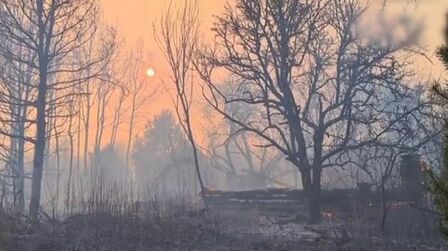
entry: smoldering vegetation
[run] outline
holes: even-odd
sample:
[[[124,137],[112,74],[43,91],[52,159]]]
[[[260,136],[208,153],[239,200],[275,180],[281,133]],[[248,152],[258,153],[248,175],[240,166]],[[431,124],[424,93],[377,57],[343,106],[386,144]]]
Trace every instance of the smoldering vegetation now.
[[[154,38],[166,62],[165,76],[158,78],[158,69],[147,68],[157,63],[145,57],[151,52],[142,44],[135,46],[126,45],[115,28],[104,22],[98,0],[49,1],[2,0],[0,7],[0,250],[351,250],[447,250],[447,244],[439,229],[444,218],[435,202],[434,177],[444,174],[444,128],[447,96],[441,84],[417,71],[419,60],[427,60],[429,52],[421,42],[424,26],[410,12],[390,15],[388,2],[370,4],[361,0],[237,0],[227,5],[213,23],[213,41],[205,41],[202,35],[200,10],[195,0],[172,2],[153,25]],[[149,114],[149,107],[160,105],[160,96],[172,101],[155,114]]]

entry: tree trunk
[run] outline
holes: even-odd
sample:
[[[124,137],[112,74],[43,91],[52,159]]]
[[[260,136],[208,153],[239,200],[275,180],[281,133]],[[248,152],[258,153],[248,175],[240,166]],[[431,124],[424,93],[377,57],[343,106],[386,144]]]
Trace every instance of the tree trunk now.
[[[192,147],[194,159],[195,168],[200,187],[201,191],[200,191],[204,204],[207,209],[208,205],[208,204],[206,200],[205,189],[202,176],[201,174],[199,160],[197,148],[196,143],[194,138],[190,120],[188,112],[184,112],[187,117],[186,121],[186,125],[188,132],[188,138]]]
[[[16,141],[16,154],[15,161],[17,180],[17,209],[16,207],[17,212],[21,214],[25,213],[25,176],[24,163],[25,141],[25,121],[23,121],[27,113],[27,106],[19,106],[17,113],[18,117],[16,118],[17,122],[17,135],[19,136]],[[20,87],[19,92],[25,91]],[[28,100],[28,96],[26,93],[25,100]],[[29,92],[27,89],[25,92]]]
[[[12,158],[10,165],[11,165],[11,173],[13,185],[13,201],[14,209],[17,213],[22,214],[25,212],[25,206],[24,185],[25,181],[24,166],[24,146],[25,142],[24,138],[25,134],[25,122],[23,121],[24,115],[23,111],[27,112],[25,107],[19,107],[13,111],[14,121],[13,126],[14,134],[19,136],[16,138],[11,138],[11,142]]]
[[[387,213],[387,209],[385,191],[385,179],[386,178],[382,177],[381,182],[381,216],[380,229],[383,234],[385,233],[386,223]]]
[[[7,172],[6,177],[10,176],[11,177],[12,193],[12,204],[14,209],[16,210],[18,206],[18,177],[17,156],[18,151],[17,148],[17,139],[15,138],[11,138],[10,143],[10,158],[7,163],[9,174]],[[12,124],[13,130],[15,130],[14,124]]]
[[[111,134],[110,143],[111,146],[115,146],[116,144],[117,139],[117,135],[121,121],[121,113],[122,107],[124,100],[124,95],[123,91],[121,91],[117,107],[116,106],[112,125],[112,130]]]
[[[41,195],[41,186],[43,173],[46,138],[46,112],[48,84],[48,72],[50,40],[54,23],[53,17],[48,17],[49,23],[44,22],[44,0],[38,0],[36,4],[36,12],[38,20],[38,48],[39,74],[39,78],[37,99],[35,103],[36,105],[36,134],[34,151],[31,198],[29,208],[29,213],[31,221],[35,223],[38,219]]]
[[[70,116],[69,121],[68,135],[69,139],[69,171],[67,179],[66,195],[66,199],[65,206],[66,213],[70,213],[71,196],[71,192],[73,179],[73,171],[74,151],[74,139],[72,131],[73,122],[73,118],[74,117]]]
[[[87,171],[88,165],[88,152],[89,140],[90,120],[91,105],[90,96],[90,82],[87,82],[86,91],[88,93],[89,93],[86,98],[86,105],[87,103],[86,110],[86,114],[84,120],[85,121],[84,128],[85,128],[83,153],[84,171]]]
[[[313,169],[313,175],[311,175],[311,170],[307,168],[307,169],[300,170],[302,179],[303,190],[306,196],[308,204],[309,223],[313,224],[321,222],[321,183],[320,185],[321,179],[321,172],[320,168]]]
[[[311,173],[309,169],[300,170],[299,168],[299,171],[301,174],[302,185],[304,193],[308,195],[311,189]]]
[[[47,82],[47,75],[45,71],[41,71],[40,76],[39,91],[36,106],[37,119],[36,122],[36,138],[33,163],[32,188],[31,199],[29,209],[30,218],[32,222],[37,222],[40,204],[41,192],[41,185],[43,173],[44,160],[44,156],[46,137],[46,110],[45,112],[46,104]]]
[[[131,182],[133,179],[135,174],[134,171],[136,170],[129,170],[130,162],[130,155],[132,144],[132,140],[134,125],[135,118],[136,104],[136,93],[134,93],[132,104],[131,112],[130,117],[130,121],[129,125],[127,143],[126,150],[125,163],[125,167],[128,172],[131,172]]]
[[[316,224],[321,222],[321,210],[320,197],[320,193],[316,191],[315,190],[312,194],[311,192],[309,199],[308,197],[309,209],[309,216],[310,214],[309,223],[312,224]]]
[[[96,119],[96,130],[94,147],[93,158],[93,165],[91,169],[91,176],[96,175],[96,171],[101,167],[101,160],[100,156],[102,144],[103,135],[104,131],[105,117],[106,116],[105,111],[108,102],[107,101],[108,90],[104,91],[103,87],[104,88],[109,88],[106,86],[100,86],[97,94],[98,100],[97,112]]]
[[[314,167],[313,172],[311,191],[309,200],[310,208],[309,206],[310,214],[310,223],[320,223],[321,219],[321,168],[319,167]]]
[[[23,138],[19,138],[18,141],[18,156],[17,160],[18,182],[18,201],[17,208],[18,212],[23,214],[25,211],[25,180],[24,161],[25,141]]]
[[[55,205],[54,205],[56,213],[60,212],[59,211],[60,190],[60,178],[61,174],[60,167],[60,153],[59,132],[57,131],[57,127],[56,125],[53,129],[55,133],[55,143],[56,163],[56,192]]]

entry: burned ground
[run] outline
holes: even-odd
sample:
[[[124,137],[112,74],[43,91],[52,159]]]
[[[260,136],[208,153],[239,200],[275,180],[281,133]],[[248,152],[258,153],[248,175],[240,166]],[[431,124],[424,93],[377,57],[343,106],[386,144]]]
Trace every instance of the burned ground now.
[[[120,215],[108,212],[100,212],[73,215],[62,221],[47,219],[43,217],[41,223],[33,226],[21,219],[1,214],[0,250],[50,251],[78,250],[82,251],[99,250],[122,251],[141,250],[196,250],[213,251],[228,250],[232,251],[243,250],[352,250],[445,250],[444,243],[436,232],[431,232],[422,226],[421,232],[416,217],[420,217],[413,208],[390,213],[394,222],[393,226],[401,226],[401,228],[389,228],[387,233],[381,233],[375,224],[365,217],[361,217],[340,219],[332,215],[325,215],[325,220],[319,225],[308,225],[306,216],[299,214],[282,213],[281,209],[274,213],[256,207],[234,210],[228,208],[221,210],[217,209],[199,210],[192,207],[180,207],[164,211],[144,210],[135,211]]]

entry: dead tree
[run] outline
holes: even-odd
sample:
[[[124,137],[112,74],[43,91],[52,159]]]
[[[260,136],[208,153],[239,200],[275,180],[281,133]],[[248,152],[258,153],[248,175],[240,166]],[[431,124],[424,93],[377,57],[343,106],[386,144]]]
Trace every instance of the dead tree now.
[[[101,149],[103,145],[103,140],[106,124],[107,109],[110,105],[113,95],[115,87],[115,83],[112,74],[113,70],[107,66],[101,73],[101,79],[96,87],[95,94],[96,115],[95,120],[95,138],[93,150],[93,165],[91,169],[93,175],[95,170],[96,169],[101,166],[100,159],[98,156],[101,152]]]
[[[442,131],[441,126],[434,126],[433,121],[440,109],[440,104],[433,102],[426,91],[422,86],[416,86],[405,91],[410,98],[402,101],[407,101],[407,103],[402,103],[396,102],[390,103],[389,101],[396,97],[382,97],[383,102],[388,100],[390,114],[387,116],[383,116],[383,124],[390,126],[389,132],[374,144],[366,146],[348,154],[345,158],[367,175],[370,184],[375,185],[379,191],[380,207],[381,210],[379,224],[381,232],[386,230],[387,214],[390,206],[390,202],[386,195],[388,190],[396,190],[400,181],[399,161],[402,156],[410,154],[417,154],[424,151],[424,147],[433,141]],[[394,112],[408,106],[412,106],[415,104],[420,104],[420,108],[410,116],[405,117],[397,123],[391,124],[391,120],[395,120]]]
[[[388,114],[387,104],[378,99],[378,94],[387,93],[401,99],[407,98],[403,91],[403,79],[409,75],[405,68],[408,62],[405,51],[414,49],[417,32],[411,28],[404,39],[398,39],[388,33],[371,36],[363,31],[360,21],[367,9],[359,0],[322,0],[302,1],[296,0],[272,1],[238,0],[234,5],[226,7],[224,14],[217,18],[214,28],[216,38],[215,46],[205,50],[197,59],[195,65],[205,84],[204,95],[211,106],[228,120],[239,126],[239,130],[251,132],[263,139],[266,147],[276,147],[300,172],[304,190],[308,197],[311,222],[319,221],[321,208],[321,179],[324,168],[345,164],[341,156],[348,151],[375,143],[390,131],[391,126],[409,116],[421,106],[416,104],[396,112],[389,125],[382,124],[382,115]],[[257,111],[246,123],[224,110],[225,106],[232,103],[253,106]],[[215,77],[217,71],[229,73],[231,79],[239,83],[230,94],[223,92]]]
[[[198,149],[192,126],[192,120],[191,120],[194,83],[192,74],[193,60],[196,50],[198,39],[198,33],[199,27],[197,2],[193,1],[186,1],[178,7],[174,7],[172,2],[160,21],[160,27],[154,27],[156,38],[168,62],[170,71],[171,82],[175,90],[175,97],[173,101],[180,125],[181,125],[191,145],[193,154],[196,172],[204,203],[206,203],[204,193],[204,185],[199,164]]]
[[[130,158],[134,135],[135,133],[134,128],[137,122],[137,116],[141,108],[148,102],[150,98],[154,96],[158,89],[153,89],[149,83],[148,77],[144,73],[146,69],[144,67],[147,62],[147,58],[143,56],[143,50],[139,49],[130,53],[129,53],[123,63],[126,65],[125,75],[123,81],[126,82],[126,88],[129,92],[128,94],[130,109],[128,130],[127,132],[126,155],[125,166],[128,170],[130,167]]]
[[[285,173],[295,172],[295,168],[288,171],[278,168],[286,163],[282,161],[283,155],[274,149],[270,149],[262,146],[263,142],[255,135],[239,130],[238,126],[226,120],[219,122],[215,127],[207,126],[210,130],[208,134],[209,142],[208,149],[208,153],[211,162],[211,166],[220,171],[225,173],[227,178],[234,179],[243,174],[249,177],[254,177],[257,181],[264,182],[261,185],[265,186],[269,184],[273,184],[287,187],[290,186],[278,180]],[[228,112],[234,114],[239,120],[244,121],[251,116],[254,111],[248,110],[252,107],[236,105],[230,105],[226,109]],[[216,124],[215,118],[210,118],[209,125]],[[227,87],[232,85],[228,82]]]
[[[66,105],[68,97],[79,94],[67,92],[65,96],[55,95],[56,99],[50,99],[49,93],[53,91],[58,92],[71,89],[72,86],[81,83],[97,74],[98,70],[93,71],[89,76],[79,74],[89,67],[103,65],[113,50],[112,46],[98,54],[90,61],[84,61],[78,65],[73,65],[70,60],[74,51],[86,45],[92,38],[91,34],[97,27],[98,8],[94,0],[77,0],[73,1],[61,0],[44,1],[40,0],[33,1],[21,0],[6,0],[0,2],[0,36],[2,40],[10,41],[16,46],[29,49],[36,58],[31,60],[18,56],[7,46],[0,46],[1,55],[14,61],[26,63],[37,72],[35,86],[36,96],[32,103],[35,117],[31,119],[35,126],[35,135],[32,139],[34,146],[33,170],[30,207],[29,212],[32,221],[37,221],[41,196],[41,184],[43,173],[48,115],[48,107],[52,105],[57,107]]]
[[[117,140],[117,134],[119,130],[119,128],[122,122],[123,108],[123,106],[129,94],[129,91],[124,83],[120,82],[119,81],[117,88],[118,95],[118,99],[116,103],[113,120],[112,123],[112,129],[111,136],[109,144],[111,145],[115,145]]]
[[[25,213],[25,170],[24,166],[26,147],[28,134],[27,131],[32,125],[30,121],[26,119],[31,109],[30,101],[32,100],[34,93],[32,86],[32,80],[35,73],[30,66],[21,62],[17,62],[3,57],[1,59],[0,90],[2,97],[0,100],[0,122],[7,126],[1,126],[0,133],[6,138],[9,143],[7,158],[5,160],[11,170],[12,190],[14,208],[19,213]],[[24,48],[16,47],[9,43],[9,48],[25,58],[31,59],[35,56]],[[8,44],[8,41],[3,42]]]

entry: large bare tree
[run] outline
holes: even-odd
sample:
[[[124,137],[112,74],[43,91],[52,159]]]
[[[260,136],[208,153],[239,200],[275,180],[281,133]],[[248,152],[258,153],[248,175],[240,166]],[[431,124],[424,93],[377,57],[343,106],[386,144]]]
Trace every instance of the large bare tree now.
[[[324,168],[346,164],[343,156],[348,151],[375,144],[393,130],[395,124],[411,115],[420,108],[421,104],[417,103],[392,111],[387,107],[408,98],[404,81],[410,74],[405,70],[408,60],[406,51],[413,50],[418,32],[403,24],[408,29],[405,37],[399,38],[393,36],[394,32],[387,33],[391,29],[379,29],[386,33],[369,34],[362,27],[361,21],[366,17],[366,7],[359,0],[317,0],[303,1],[295,0],[271,1],[239,0],[233,5],[228,5],[223,15],[217,18],[214,28],[216,38],[215,46],[208,49],[197,59],[195,65],[205,83],[204,95],[212,107],[227,119],[239,126],[239,130],[251,132],[265,140],[265,147],[276,147],[300,172],[304,191],[308,198],[311,221],[319,221],[321,206],[321,179]],[[258,111],[244,122],[224,108],[233,103],[251,106]],[[216,80],[223,72],[228,73],[232,81],[239,82],[230,94],[222,91],[224,87]],[[382,99],[385,95],[396,99]]]

